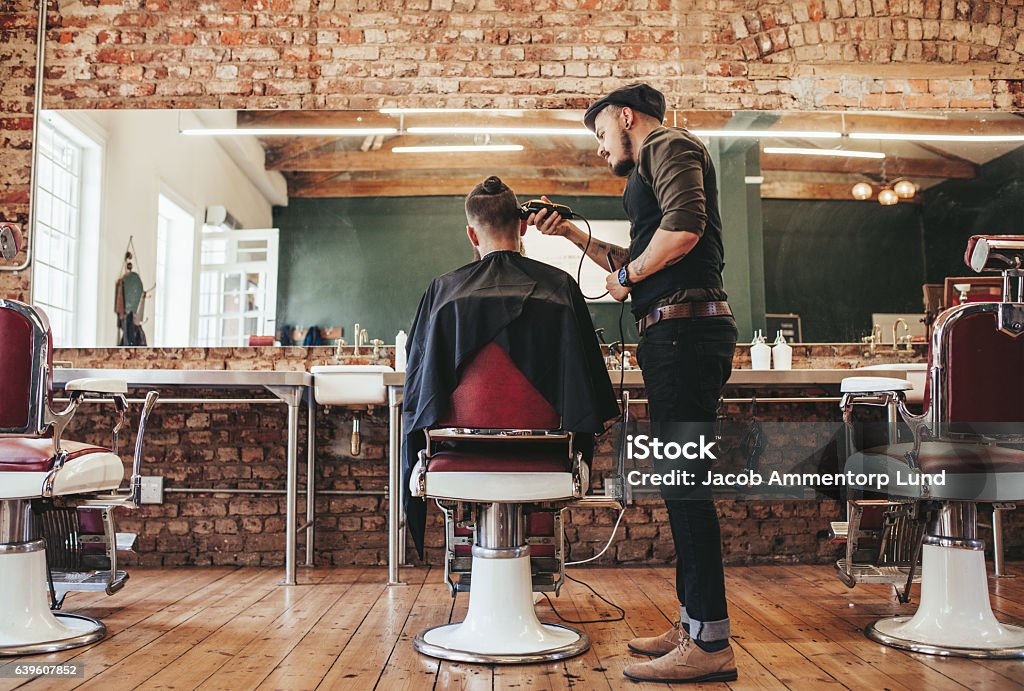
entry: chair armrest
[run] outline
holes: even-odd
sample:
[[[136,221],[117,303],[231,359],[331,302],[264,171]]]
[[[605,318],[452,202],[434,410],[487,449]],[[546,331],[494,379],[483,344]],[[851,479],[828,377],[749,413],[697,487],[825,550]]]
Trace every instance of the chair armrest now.
[[[866,376],[845,377],[841,383],[841,392],[855,394],[875,394],[889,392],[912,390],[914,386],[905,379],[890,377]]]
[[[127,385],[126,380],[110,378],[80,378],[68,382],[65,386],[66,392],[82,392],[106,395],[127,394]]]

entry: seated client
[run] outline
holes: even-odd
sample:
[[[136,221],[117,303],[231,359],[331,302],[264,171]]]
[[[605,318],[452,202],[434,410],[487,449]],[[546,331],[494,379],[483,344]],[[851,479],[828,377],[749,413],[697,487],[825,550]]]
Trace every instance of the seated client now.
[[[476,186],[466,198],[467,235],[479,259],[433,280],[423,296],[409,335],[403,418],[406,435],[403,470],[407,524],[422,558],[426,508],[422,499],[409,496],[409,479],[419,451],[425,447],[424,431],[442,420],[449,398],[458,383],[458,371],[481,347],[493,342],[506,351],[515,365],[561,416],[563,430],[576,433],[576,446],[588,464],[593,454],[593,434],[603,431],[605,422],[618,414],[618,408],[584,297],[573,277],[558,268],[521,256],[521,237],[526,229],[514,192],[494,175]]]

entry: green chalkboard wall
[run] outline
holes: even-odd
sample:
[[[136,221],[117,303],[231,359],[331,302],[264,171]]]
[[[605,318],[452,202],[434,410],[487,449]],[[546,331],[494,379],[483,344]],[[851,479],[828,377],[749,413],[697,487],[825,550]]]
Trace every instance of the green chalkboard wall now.
[[[928,282],[941,284],[946,276],[968,276],[974,274],[962,259],[970,236],[976,234],[1024,234],[1024,148],[1019,148],[979,167],[975,178],[968,180],[950,180],[924,192],[927,265]]]
[[[275,208],[274,223],[280,230],[280,259],[278,283],[278,323],[299,326],[345,326],[345,338],[351,343],[352,325],[358,321],[372,337],[392,344],[398,329],[408,329],[424,290],[432,278],[472,261],[472,250],[464,232],[466,223],[462,197],[419,197],[415,198],[366,198],[292,199],[287,207]],[[620,198],[562,197],[557,200],[594,219],[624,219]],[[596,326],[604,328],[608,342],[618,339],[619,305],[591,303],[591,313]],[[635,342],[637,337],[627,309],[623,322],[627,342]]]
[[[923,246],[922,204],[908,204],[886,207],[872,202],[763,200],[766,307],[769,313],[796,313],[801,315],[804,340],[810,342],[854,342],[871,331],[871,313],[876,312],[923,312],[922,289],[925,274]]]

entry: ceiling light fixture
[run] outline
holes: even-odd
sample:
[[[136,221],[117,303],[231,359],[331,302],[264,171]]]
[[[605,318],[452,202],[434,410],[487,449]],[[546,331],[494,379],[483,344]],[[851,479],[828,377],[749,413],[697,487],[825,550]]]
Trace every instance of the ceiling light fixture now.
[[[732,130],[726,129],[722,130],[708,129],[689,129],[691,133],[701,137],[761,138],[789,138],[812,139],[837,139],[842,136],[840,132],[832,131],[802,131],[780,130]]]
[[[886,155],[880,152],[834,149],[801,148],[789,147],[764,147],[763,152],[767,154],[801,155],[841,157],[876,159],[884,159]]]
[[[300,128],[280,127],[275,128],[189,129],[180,130],[180,134],[187,136],[258,136],[262,137],[283,136],[357,136],[362,137],[370,135],[391,135],[399,133],[396,128]]]
[[[486,126],[474,127],[428,127],[407,127],[406,132],[410,134],[448,134],[452,135],[461,134],[514,135],[542,135],[565,136],[579,136],[594,137],[593,133],[584,127],[568,128],[542,127],[490,127]]]
[[[899,195],[893,190],[887,187],[881,190],[878,195],[878,203],[884,206],[896,205],[899,201]]]
[[[524,150],[523,145],[464,145],[458,146],[455,145],[451,146],[412,146],[394,147],[391,152],[398,153],[458,153],[481,152],[515,152]]]
[[[971,143],[994,142],[1024,142],[1024,134],[1018,135],[986,135],[952,134],[899,133],[862,132],[848,134],[850,139],[861,140],[887,140],[933,142],[964,142]]]
[[[869,183],[863,182],[858,182],[853,187],[851,191],[853,197],[856,199],[861,201],[870,199],[873,193],[873,188]]]
[[[910,180],[903,178],[894,182],[893,187],[893,191],[902,199],[909,199],[915,197],[917,190],[917,186]]]

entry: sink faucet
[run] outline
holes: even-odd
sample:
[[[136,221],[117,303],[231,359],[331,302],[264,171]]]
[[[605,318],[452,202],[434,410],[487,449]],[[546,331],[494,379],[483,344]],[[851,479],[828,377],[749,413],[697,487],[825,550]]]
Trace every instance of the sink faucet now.
[[[339,337],[336,341],[335,356],[335,360],[341,361],[342,357],[343,347],[347,344],[344,338]]]
[[[862,337],[861,342],[864,343],[869,344],[869,351],[864,351],[862,354],[863,357],[873,358],[875,353],[875,347],[881,340],[881,326],[877,324],[874,324],[870,336]]]
[[[354,355],[358,355],[360,346],[365,346],[367,342],[368,336],[366,329],[361,329],[358,322],[354,324],[353,336],[354,350]]]
[[[905,333],[909,333],[909,327],[906,321],[902,318],[898,318],[893,324],[892,329],[892,344],[894,350],[898,349],[899,341],[897,337],[897,328],[901,323]]]

